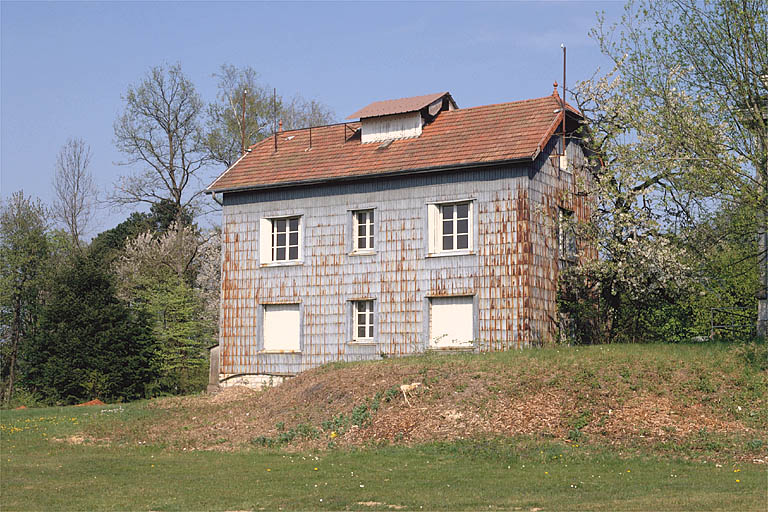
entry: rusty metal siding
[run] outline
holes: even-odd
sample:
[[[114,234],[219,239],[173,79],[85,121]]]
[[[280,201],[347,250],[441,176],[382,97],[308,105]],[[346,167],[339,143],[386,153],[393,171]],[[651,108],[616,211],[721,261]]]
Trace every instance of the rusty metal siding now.
[[[581,146],[570,139],[566,146],[570,172],[559,171],[557,157],[553,158],[549,155],[556,154],[557,136],[554,136],[537,160],[540,169],[531,179],[529,190],[533,216],[530,224],[531,250],[531,260],[529,268],[530,287],[528,291],[529,307],[525,309],[530,319],[530,342],[537,345],[550,342],[555,339],[560,321],[556,303],[559,266],[559,242],[557,233],[558,209],[562,208],[572,211],[578,220],[583,221],[589,219],[591,202],[579,191],[579,183],[583,183],[590,178],[586,168],[587,162]],[[582,247],[582,259],[595,257],[592,248]]]
[[[427,297],[475,295],[477,346],[480,351],[503,350],[538,342],[550,329],[557,265],[556,240],[552,226],[543,221],[545,210],[555,204],[556,188],[545,155],[529,166],[518,165],[310,187],[225,194],[223,211],[222,284],[220,334],[221,374],[292,374],[332,361],[351,361],[377,358],[382,354],[396,356],[421,352],[427,348],[428,330],[425,326]],[[474,203],[475,246],[472,255],[427,257],[427,203],[471,199]],[[304,238],[303,264],[287,266],[263,266],[259,264],[259,219],[301,212]],[[264,303],[301,303],[302,354],[260,353]],[[348,325],[348,301],[358,298],[376,299],[376,338],[374,344],[350,344]],[[376,208],[376,252],[372,255],[353,255],[349,253],[350,209]]]

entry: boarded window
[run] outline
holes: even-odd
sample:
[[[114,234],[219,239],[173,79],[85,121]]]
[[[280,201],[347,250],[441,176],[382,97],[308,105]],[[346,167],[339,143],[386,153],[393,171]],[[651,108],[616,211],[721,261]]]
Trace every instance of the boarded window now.
[[[474,336],[473,311],[473,297],[469,296],[443,297],[430,299],[430,347],[446,347],[471,345]]]
[[[299,304],[281,304],[277,305],[264,305],[264,326],[263,330],[264,344],[264,350],[269,351],[276,351],[297,352],[301,350],[300,345],[300,313]]]

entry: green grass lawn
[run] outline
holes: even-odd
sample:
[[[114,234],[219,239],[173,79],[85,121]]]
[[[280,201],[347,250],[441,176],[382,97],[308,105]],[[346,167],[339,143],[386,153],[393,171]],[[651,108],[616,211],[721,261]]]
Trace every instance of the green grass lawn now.
[[[638,454],[624,455],[601,448],[520,438],[490,441],[470,441],[424,445],[412,448],[391,446],[356,450],[329,450],[314,454],[260,449],[233,452],[173,452],[150,446],[103,446],[56,441],[76,434],[88,422],[100,422],[112,416],[136,417],[152,414],[143,402],[119,406],[53,408],[0,411],[0,508],[4,510],[257,510],[261,509],[396,510],[395,506],[411,510],[457,509],[558,510],[765,510],[768,505],[768,467],[759,464],[698,462]]]

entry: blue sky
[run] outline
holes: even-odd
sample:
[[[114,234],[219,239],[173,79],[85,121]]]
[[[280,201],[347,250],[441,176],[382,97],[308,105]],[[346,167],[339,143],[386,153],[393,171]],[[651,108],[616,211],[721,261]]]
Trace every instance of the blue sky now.
[[[329,105],[339,120],[373,101],[449,90],[461,108],[550,95],[553,81],[562,79],[561,41],[568,46],[568,84],[590,77],[598,66],[606,70],[610,65],[587,34],[596,23],[596,11],[605,11],[608,21],[619,19],[624,5],[617,2],[397,3],[104,2],[0,2],[0,192],[3,198],[20,189],[49,203],[52,198],[51,183],[56,155],[68,137],[80,137],[90,144],[93,156],[90,169],[103,192],[128,168],[117,165],[123,158],[113,145],[113,123],[123,107],[121,97],[128,84],[137,83],[152,65],[179,62],[205,101],[214,100],[217,82],[211,75],[224,63],[255,68],[263,81],[289,97],[297,93]],[[130,211],[102,210],[90,236],[121,222]],[[204,178],[206,183],[223,169],[211,168]]]

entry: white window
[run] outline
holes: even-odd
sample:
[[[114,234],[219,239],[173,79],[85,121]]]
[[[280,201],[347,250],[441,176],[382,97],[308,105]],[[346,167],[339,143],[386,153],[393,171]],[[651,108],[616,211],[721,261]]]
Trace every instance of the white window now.
[[[374,217],[374,210],[362,210],[353,212],[353,252],[372,252],[374,249],[375,230]]]
[[[352,302],[353,320],[353,341],[372,341],[374,337],[374,300],[361,300]]]
[[[300,311],[299,304],[273,304],[275,305],[264,305],[263,333],[264,351],[289,352],[300,352]]]
[[[261,219],[260,236],[260,260],[262,264],[300,261],[302,256],[301,239],[301,216],[266,219]]]
[[[429,338],[430,346],[434,348],[457,347],[471,346],[474,338],[473,305],[473,296],[461,296],[459,297],[436,297],[430,299]]]
[[[473,249],[472,216],[473,205],[471,201],[429,205],[429,254],[450,253],[467,253]]]

